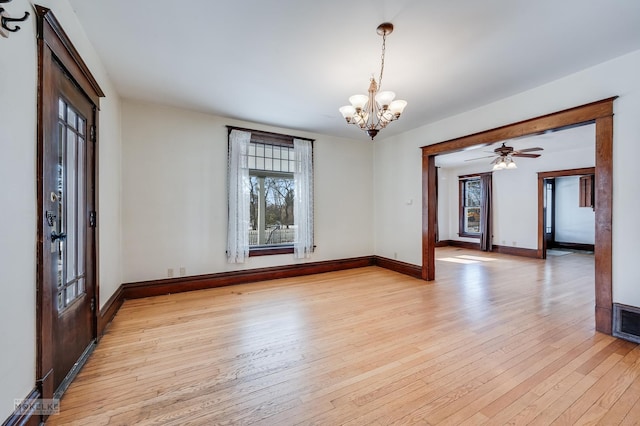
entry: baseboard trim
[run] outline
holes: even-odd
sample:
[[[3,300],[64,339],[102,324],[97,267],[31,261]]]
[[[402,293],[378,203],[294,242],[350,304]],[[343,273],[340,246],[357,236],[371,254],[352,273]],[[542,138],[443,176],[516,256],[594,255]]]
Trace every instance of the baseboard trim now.
[[[594,252],[595,248],[594,244],[559,242],[554,242],[550,248],[567,249],[586,251]]]
[[[40,424],[40,415],[34,413],[37,400],[41,398],[41,394],[37,388],[34,388],[23,401],[24,406],[34,407],[26,413],[18,406],[11,415],[3,422],[2,426],[34,426]]]
[[[471,242],[455,240],[446,240],[447,245],[449,246],[467,249],[476,250],[480,250],[480,243]]]
[[[541,258],[536,249],[532,249],[497,245],[492,245],[492,251],[498,253],[533,258]],[[443,240],[437,244],[444,243],[449,246],[473,250],[480,250],[480,244],[471,242],[455,240]],[[441,245],[437,245],[437,247],[442,247]]]
[[[377,266],[410,276],[421,279],[422,271],[421,266],[415,265],[408,263],[400,261],[379,256],[374,256],[374,264]]]
[[[497,245],[493,245],[492,251],[498,253],[518,256],[523,257],[536,258],[540,258],[536,249],[532,249],[517,247],[503,246]]]
[[[370,266],[375,265],[375,259],[371,256],[364,257],[299,264],[226,272],[195,276],[127,283],[122,285],[124,299],[134,299],[153,296],[226,286],[246,283],[307,275]]]
[[[123,288],[121,284],[105,304],[103,308],[100,309],[98,317],[97,334],[98,339],[100,339],[108,325],[109,325],[122,305],[124,301],[123,292]]]

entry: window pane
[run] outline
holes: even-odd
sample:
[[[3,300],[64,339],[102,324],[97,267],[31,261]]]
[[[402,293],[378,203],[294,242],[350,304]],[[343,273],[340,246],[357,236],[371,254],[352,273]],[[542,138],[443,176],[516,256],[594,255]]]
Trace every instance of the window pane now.
[[[469,180],[465,182],[465,206],[480,206],[481,188],[481,184],[480,180],[475,179],[473,180]]]
[[[480,233],[480,207],[465,207],[465,232],[472,233]]]
[[[295,235],[293,211],[294,193],[294,180],[292,175],[280,177],[275,177],[253,174],[250,177],[251,188],[250,193],[250,217],[251,229],[249,233],[249,246],[289,244],[294,242]]]

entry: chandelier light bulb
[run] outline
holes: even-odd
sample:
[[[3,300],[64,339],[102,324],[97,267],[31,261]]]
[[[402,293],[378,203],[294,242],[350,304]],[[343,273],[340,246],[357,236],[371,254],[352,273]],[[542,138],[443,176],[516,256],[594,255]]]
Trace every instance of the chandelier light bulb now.
[[[391,91],[380,91],[375,95],[375,99],[379,106],[380,107],[384,110],[388,109],[389,106],[392,102],[395,97],[395,93]]]
[[[352,119],[356,112],[355,108],[351,105],[340,107],[339,110],[348,123],[351,123]]]
[[[356,111],[361,110],[363,110],[368,101],[368,96],[360,94],[350,96],[349,101],[355,109]]]

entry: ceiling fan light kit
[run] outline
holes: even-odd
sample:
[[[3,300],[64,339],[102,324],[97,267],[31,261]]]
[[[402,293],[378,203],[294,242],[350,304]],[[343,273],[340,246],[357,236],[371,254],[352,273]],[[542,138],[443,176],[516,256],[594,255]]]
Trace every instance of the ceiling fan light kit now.
[[[515,169],[518,167],[512,157],[537,158],[542,154],[531,154],[531,152],[544,150],[543,148],[535,147],[518,150],[514,150],[514,147],[508,146],[503,142],[501,146],[494,149],[494,155],[498,156],[489,164],[493,164],[492,171],[508,169]],[[472,161],[483,158],[488,158],[486,157],[480,157],[478,158],[470,159],[464,161]]]
[[[408,102],[401,100],[395,100],[395,93],[391,91],[379,91],[382,85],[386,44],[386,36],[392,32],[394,27],[389,22],[380,24],[377,28],[377,33],[383,37],[380,75],[377,83],[374,77],[371,77],[367,95],[360,94],[351,96],[349,99],[350,105],[342,106],[339,110],[345,119],[347,123],[356,125],[367,133],[373,140],[376,135],[391,122],[397,120],[403,112]]]

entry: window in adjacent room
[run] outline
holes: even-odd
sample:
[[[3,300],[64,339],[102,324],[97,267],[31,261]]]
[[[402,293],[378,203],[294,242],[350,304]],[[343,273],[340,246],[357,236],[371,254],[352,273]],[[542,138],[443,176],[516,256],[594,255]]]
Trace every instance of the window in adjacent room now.
[[[252,256],[272,254],[294,253],[296,257],[309,257],[313,249],[313,184],[312,141],[294,138],[285,135],[231,128],[229,139],[229,224],[227,254],[229,262],[242,263],[247,255]]]
[[[482,188],[480,176],[472,176],[460,177],[459,182],[460,193],[459,194],[459,235],[465,237],[479,238],[481,233],[481,190]]]

